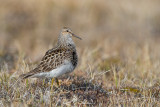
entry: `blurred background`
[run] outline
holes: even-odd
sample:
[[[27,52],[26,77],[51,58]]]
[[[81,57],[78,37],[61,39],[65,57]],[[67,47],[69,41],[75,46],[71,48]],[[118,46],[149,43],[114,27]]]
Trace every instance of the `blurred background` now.
[[[13,102],[17,106],[18,102],[20,103],[32,104],[28,106],[43,104],[56,105],[60,103],[69,104],[68,101],[71,102],[71,107],[74,104],[93,104],[97,102],[100,105],[104,103],[113,106],[124,106],[122,105],[135,106],[160,105],[160,58],[160,0],[0,0],[0,104]],[[36,66],[44,55],[47,50],[55,46],[60,30],[65,26],[70,27],[74,33],[82,38],[83,40],[73,38],[77,48],[79,59],[78,67],[69,76],[71,77],[66,81],[67,76],[62,76],[61,80],[65,82],[62,89],[56,88],[54,92],[48,88],[45,89],[44,85],[35,83],[31,80],[19,84],[18,79],[20,74],[28,72]],[[15,80],[17,84],[15,87]]]
[[[156,59],[160,57],[160,1],[158,0],[115,0],[116,1],[110,0],[75,0],[19,0],[1,0],[0,7],[0,64],[3,61],[10,63],[12,60],[17,61],[18,57],[12,56],[15,55],[24,54],[27,58],[31,59],[31,62],[38,62],[42,57],[47,50],[51,48],[56,44],[59,33],[62,27],[66,26],[71,28],[73,32],[79,36],[84,39],[82,41],[75,39],[74,40],[76,43],[80,58],[80,64],[82,68],[86,65],[89,64],[100,66],[102,70],[107,70],[105,60],[115,63],[118,62],[133,62],[138,60],[138,62],[141,57],[145,62],[146,60],[150,63]],[[113,60],[107,60],[111,57],[117,57]],[[96,60],[100,60],[98,64],[94,64]],[[15,65],[11,63],[11,67]]]

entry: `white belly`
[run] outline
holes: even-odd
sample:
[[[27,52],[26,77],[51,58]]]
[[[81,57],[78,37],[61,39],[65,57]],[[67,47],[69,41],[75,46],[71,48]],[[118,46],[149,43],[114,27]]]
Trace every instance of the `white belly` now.
[[[67,61],[65,61],[65,63],[57,68],[52,70],[53,71],[47,72],[39,73],[32,76],[33,77],[43,77],[41,78],[45,77],[43,78],[49,78],[58,77],[64,74],[72,72],[74,69],[74,68],[71,62]]]
[[[56,69],[53,70],[49,72],[48,73],[47,77],[58,77],[64,74],[72,72],[74,69],[73,65],[70,63],[66,63],[68,64],[65,64],[61,66]]]

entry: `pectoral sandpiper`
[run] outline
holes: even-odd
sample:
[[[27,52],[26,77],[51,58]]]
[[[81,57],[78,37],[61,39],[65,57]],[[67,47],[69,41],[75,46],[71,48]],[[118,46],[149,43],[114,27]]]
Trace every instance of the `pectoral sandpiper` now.
[[[66,27],[64,27],[61,31],[59,36],[58,38],[58,42],[55,48],[48,50],[42,59],[40,63],[36,68],[25,74],[20,75],[20,78],[25,79],[29,77],[36,78],[56,78],[56,81],[58,77],[64,74],[72,72],[76,67],[77,66],[78,58],[75,44],[73,40],[72,41],[72,36],[77,38],[80,39],[82,39],[74,34],[73,33],[70,28]]]

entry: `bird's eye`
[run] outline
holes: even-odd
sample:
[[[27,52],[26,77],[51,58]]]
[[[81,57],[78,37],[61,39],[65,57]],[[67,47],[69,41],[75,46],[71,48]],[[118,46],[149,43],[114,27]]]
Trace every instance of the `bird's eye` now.
[[[66,30],[66,32],[69,32],[69,30]]]

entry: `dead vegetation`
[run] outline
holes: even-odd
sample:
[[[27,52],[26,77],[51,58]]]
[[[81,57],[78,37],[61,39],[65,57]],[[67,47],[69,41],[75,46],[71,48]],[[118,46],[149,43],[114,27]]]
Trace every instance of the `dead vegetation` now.
[[[159,11],[160,9],[158,0],[152,1],[153,0],[130,1],[126,0],[118,1],[109,0],[91,1],[80,0],[82,1],[66,0],[59,1],[53,0],[27,0],[25,1],[15,0],[13,1],[3,1],[0,5],[0,85],[0,106],[112,106],[160,106],[160,55],[160,15]],[[74,33],[83,38],[82,42],[75,39],[79,55],[79,65],[73,73],[69,75],[65,75],[60,78],[61,82],[60,87],[53,86],[52,88],[50,84],[44,84],[44,80],[38,80],[28,79],[24,81],[19,81],[18,76],[23,73],[28,71],[36,66],[46,51],[54,46],[60,29],[64,26],[68,26],[72,29]]]

